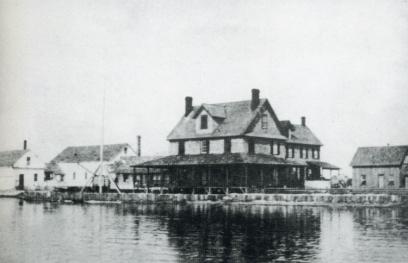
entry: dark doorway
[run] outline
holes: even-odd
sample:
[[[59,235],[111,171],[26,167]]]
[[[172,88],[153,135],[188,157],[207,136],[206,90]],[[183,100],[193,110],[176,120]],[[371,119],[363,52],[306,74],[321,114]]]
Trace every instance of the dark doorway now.
[[[24,174],[20,174],[19,177],[19,183],[18,188],[19,190],[23,190],[24,188]]]

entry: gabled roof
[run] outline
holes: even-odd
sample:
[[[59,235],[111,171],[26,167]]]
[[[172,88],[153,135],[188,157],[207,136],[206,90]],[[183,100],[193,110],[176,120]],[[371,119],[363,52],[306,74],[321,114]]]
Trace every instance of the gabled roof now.
[[[262,98],[258,106],[255,110],[251,110],[251,100],[236,102],[213,104],[205,104],[206,109],[212,108],[214,114],[221,115],[219,112],[221,108],[225,108],[225,118],[215,129],[211,134],[197,134],[195,130],[196,126],[194,117],[203,106],[193,107],[193,111],[186,117],[183,117],[172,131],[166,139],[170,140],[215,137],[224,137],[239,136],[243,135],[252,121],[257,115],[267,100]]]
[[[271,155],[238,153],[231,154],[212,154],[190,155],[179,155],[169,156],[140,164],[135,165],[133,166],[140,167],[160,167],[175,166],[196,165],[200,165],[209,164],[213,165],[238,164],[260,164],[279,165],[283,165],[287,164],[285,159],[276,157]]]
[[[60,163],[68,163],[91,162],[95,162],[100,161],[100,144],[95,146],[82,146],[68,147],[55,157],[51,162]],[[124,144],[120,144],[104,145],[103,150],[103,161],[110,161],[114,158],[126,147],[130,151],[134,151],[129,144],[125,143]]]
[[[29,151],[30,150],[14,150],[10,151],[6,151],[0,152],[0,166],[13,166],[23,155]]]
[[[115,162],[113,169],[115,173],[119,174],[122,173],[133,173],[133,167],[131,167],[131,166],[158,159],[163,157],[159,156],[127,156],[125,157],[121,157],[119,161]],[[146,168],[136,168],[136,173],[140,173],[145,172]],[[155,173],[156,172],[161,172],[157,169],[153,169],[149,172]]]
[[[220,105],[214,105],[208,104],[204,104],[200,107],[199,107],[195,114],[193,118],[196,118],[198,113],[202,110],[200,109],[205,109],[208,113],[211,116],[215,118],[226,118],[225,107],[226,106]]]
[[[317,145],[322,146],[322,144],[319,139],[315,136],[307,126],[299,125],[294,125],[292,124],[290,135],[287,140],[288,143],[304,144],[313,145]]]
[[[408,146],[382,146],[380,147],[359,147],[352,160],[350,166],[397,166],[401,165],[406,155],[408,150]]]
[[[255,111],[251,109],[251,100],[235,102],[214,104],[204,104],[200,106],[195,106],[192,111],[187,117],[183,117],[167,137],[168,140],[192,139],[207,138],[216,138],[242,136],[287,140],[287,142],[299,144],[317,145],[321,146],[322,144],[319,139],[315,136],[307,126],[298,125],[294,125],[289,121],[279,121],[267,99],[261,99]],[[217,126],[212,133],[196,133],[196,117],[204,108],[212,117],[220,119]],[[251,130],[260,118],[261,113],[266,110],[269,111],[278,128],[265,131]],[[289,130],[291,135],[289,139]]]

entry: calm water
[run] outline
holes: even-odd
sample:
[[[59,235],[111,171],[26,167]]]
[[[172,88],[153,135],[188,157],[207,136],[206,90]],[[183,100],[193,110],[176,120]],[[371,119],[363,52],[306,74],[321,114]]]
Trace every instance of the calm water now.
[[[21,202],[15,199],[0,199],[0,262],[279,262],[285,260],[289,262],[408,262],[408,210],[397,208],[340,208],[287,206],[281,207],[261,206],[183,205],[132,205],[128,204],[108,205],[82,205]]]

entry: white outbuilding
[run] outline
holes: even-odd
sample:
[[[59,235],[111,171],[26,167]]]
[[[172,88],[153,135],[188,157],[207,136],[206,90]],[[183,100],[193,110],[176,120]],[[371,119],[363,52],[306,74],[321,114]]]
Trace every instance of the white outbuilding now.
[[[31,150],[25,149],[21,150],[4,151],[0,152],[0,190],[23,190],[27,189],[32,190],[44,188],[45,184],[44,179],[44,172],[46,164],[39,159]]]

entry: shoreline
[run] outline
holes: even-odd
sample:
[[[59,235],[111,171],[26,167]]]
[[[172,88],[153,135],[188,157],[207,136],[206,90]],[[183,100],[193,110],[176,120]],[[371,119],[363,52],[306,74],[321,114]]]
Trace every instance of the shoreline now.
[[[177,203],[239,205],[264,205],[277,206],[290,205],[313,206],[337,206],[360,207],[385,207],[408,206],[408,195],[382,194],[330,194],[326,193],[316,194],[236,194],[170,194],[136,193],[101,193],[69,193],[38,191],[13,191],[5,195],[0,192],[0,197],[7,198],[17,198],[29,201],[49,202],[70,203],[97,203],[101,204],[114,203]]]

